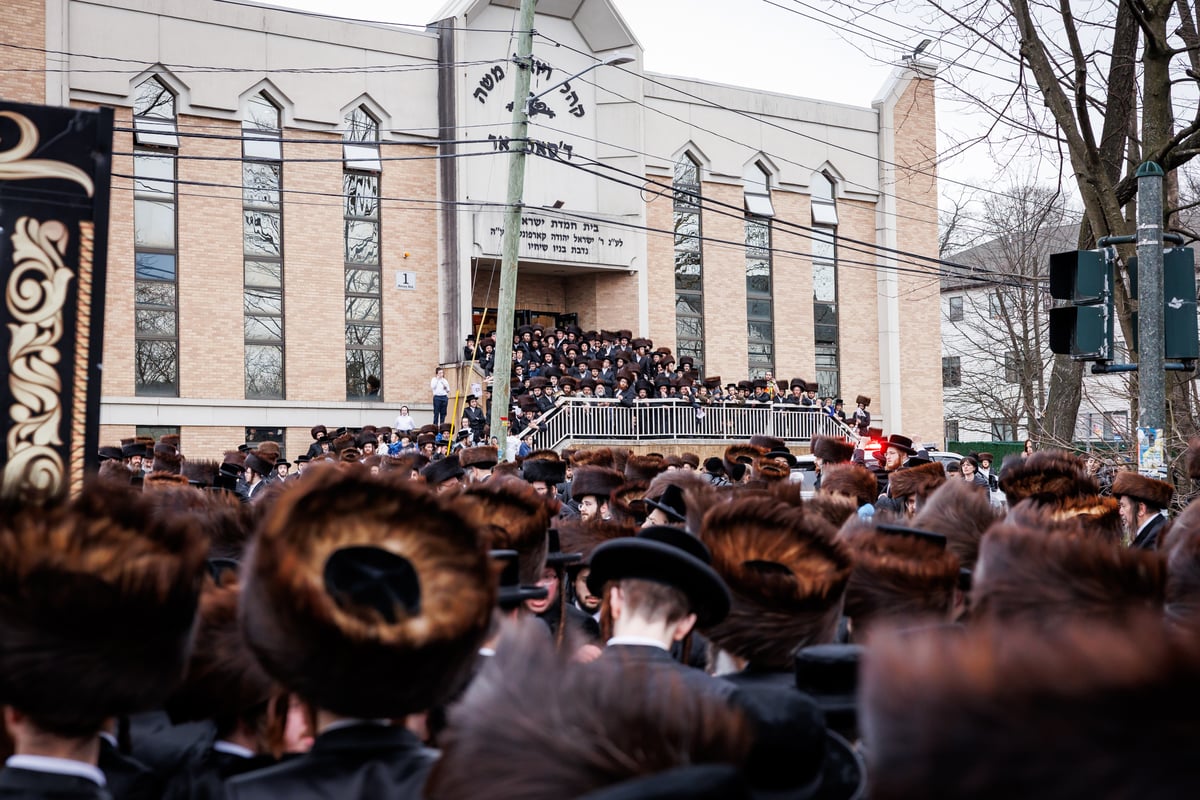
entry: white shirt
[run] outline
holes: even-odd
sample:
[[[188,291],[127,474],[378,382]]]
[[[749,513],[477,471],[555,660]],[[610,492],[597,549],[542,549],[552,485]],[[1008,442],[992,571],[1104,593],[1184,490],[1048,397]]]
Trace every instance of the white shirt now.
[[[20,754],[11,756],[6,761],[6,767],[46,773],[52,773],[84,778],[89,780],[102,787],[106,786],[105,775],[97,766],[79,761],[46,756]]]
[[[409,415],[398,415],[393,426],[394,430],[401,432],[406,432],[415,429],[415,420]]]
[[[626,635],[624,636],[614,636],[607,641],[606,646],[621,645],[645,646],[656,647],[666,652],[670,649],[660,640],[648,637]]]
[[[213,743],[212,747],[213,751],[228,754],[247,759],[255,757],[255,753],[251,750],[241,745],[231,742],[223,740],[218,740]]]
[[[431,389],[434,396],[448,396],[450,388],[447,380],[443,377],[435,377],[430,382]]]

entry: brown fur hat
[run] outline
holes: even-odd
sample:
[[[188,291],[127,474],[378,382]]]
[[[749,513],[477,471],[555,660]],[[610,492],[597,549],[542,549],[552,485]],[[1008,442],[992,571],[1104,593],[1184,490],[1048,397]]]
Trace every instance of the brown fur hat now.
[[[206,580],[200,603],[195,643],[183,683],[168,698],[164,706],[174,723],[212,719],[216,722],[219,737],[231,733],[239,720],[251,721],[262,714],[268,701],[279,689],[262,669],[242,636],[237,612],[240,590],[235,574],[223,571],[220,584],[211,578]]]
[[[727,473],[735,472],[731,465],[737,463],[751,464],[760,456],[765,455],[768,451],[762,448],[748,444],[734,444],[728,446],[723,455],[723,461]]]
[[[181,474],[169,472],[161,472],[157,470],[144,476],[143,481],[143,488],[147,491],[154,491],[159,490],[165,487],[178,487],[191,488],[187,478]]]
[[[854,464],[837,464],[822,467],[820,493],[839,493],[855,498],[858,506],[874,503],[880,494],[876,476],[867,468]]]
[[[577,468],[583,466],[595,466],[613,469],[615,461],[612,448],[591,448],[593,449],[577,450],[571,454],[570,463]]]
[[[806,513],[815,514],[826,520],[836,529],[840,528],[851,518],[855,516],[858,506],[854,500],[844,496],[819,492],[804,504]]]
[[[464,467],[476,467],[486,469],[493,468],[498,462],[497,447],[488,445],[481,445],[464,449],[459,452],[459,464]]]
[[[827,465],[837,464],[850,461],[855,449],[855,445],[838,437],[824,436],[813,436],[811,446],[812,455],[821,459]]]
[[[761,492],[747,492],[732,501],[715,505],[704,515],[699,536],[712,552],[712,565],[728,584],[733,600],[731,611],[722,622],[704,631],[718,646],[763,670],[791,670],[794,652],[802,646],[831,642],[842,608],[843,595],[853,564],[845,547],[834,539],[835,532],[831,525],[817,515],[808,515],[795,506],[765,502]]]
[[[631,455],[627,458],[624,471],[625,478],[629,481],[643,481],[648,483],[665,469],[664,459],[662,455],[656,454],[649,454],[644,456],[636,455]]]
[[[609,509],[614,521],[620,523],[630,523],[640,525],[645,519],[648,514],[649,510],[644,501],[647,494],[648,482],[639,480],[626,483],[612,492],[609,498]]]
[[[1200,480],[1200,437],[1194,437],[1189,442],[1185,462],[1187,475],[1192,481]]]
[[[947,541],[946,550],[957,557],[962,567],[973,570],[978,556],[979,546],[984,533],[996,520],[996,515],[987,494],[966,481],[949,481],[932,493],[913,521],[913,527],[945,536]]]
[[[414,452],[406,452],[399,455],[383,455],[380,460],[380,473],[394,473],[405,478],[409,478],[414,470],[419,471],[421,464],[421,456]]]
[[[522,479],[530,483],[541,482],[554,487],[565,481],[566,473],[566,463],[556,459],[542,458],[527,458],[522,462],[520,470]]]
[[[689,466],[694,470],[698,470],[700,465],[700,458],[696,453],[690,452],[684,452],[678,456],[681,462]]]
[[[768,484],[787,480],[790,475],[790,468],[785,464],[780,464],[774,459],[761,456],[754,461],[754,475],[756,479]]]
[[[461,493],[462,504],[474,523],[488,534],[490,550],[515,550],[518,554],[520,582],[525,585],[534,585],[540,580],[545,561],[548,544],[547,534],[551,520],[550,510],[543,496],[538,494],[529,483],[514,478],[493,476],[488,482],[473,484]]]
[[[273,464],[280,458],[281,452],[278,443],[271,441],[260,442],[256,449],[260,456],[266,459]]]
[[[1121,543],[1123,531],[1117,498],[1102,496],[1083,497],[1069,497],[1057,502],[1039,506],[1031,500],[1020,503],[1010,513],[1010,519],[1014,512],[1019,513],[1026,509],[1042,513],[1041,524],[1059,525],[1077,523],[1081,528],[1083,534],[1114,543]]]
[[[593,551],[601,544],[612,539],[636,535],[640,527],[629,522],[607,522],[595,519],[585,520],[579,517],[557,519],[554,526],[559,533],[562,552],[581,553],[583,559],[570,565],[570,570],[588,566]]]
[[[355,447],[355,436],[350,433],[344,433],[333,440],[330,447],[331,452],[338,453],[346,449]]]
[[[571,484],[571,496],[576,502],[589,495],[605,500],[624,483],[624,478],[621,472],[615,470],[597,466],[575,467]]]
[[[373,477],[363,471],[318,465],[310,468],[294,490],[283,493],[259,526],[255,543],[244,566],[240,618],[248,642],[267,673],[314,706],[348,717],[398,717],[434,706],[459,690],[491,621],[496,589],[485,535],[448,497],[431,494],[414,482]],[[359,600],[332,581],[350,557],[388,554],[391,583],[358,581]],[[364,589],[380,589],[371,596],[362,595]]]
[[[181,474],[181,469],[184,462],[183,458],[173,449],[164,449],[155,453],[153,461],[153,471],[177,475]]]
[[[1135,501],[1144,503],[1151,508],[1160,510],[1169,507],[1175,489],[1171,483],[1141,475],[1130,471],[1117,472],[1113,482],[1110,494],[1115,497],[1127,496]]]
[[[906,800],[917,797],[970,797],[978,800],[1165,797],[1190,797],[1200,779],[1200,764],[1194,757],[1200,708],[1200,657],[1195,644],[1166,638],[1156,618],[1122,630],[1093,625],[1062,626],[1051,635],[994,625],[958,636],[934,630],[874,637],[864,656],[860,710],[873,800]]]
[[[1045,503],[1068,497],[1098,496],[1099,488],[1095,479],[1087,475],[1085,462],[1076,456],[1061,450],[1040,450],[1030,455],[1027,459],[1014,461],[1006,465],[999,483],[1001,490],[1005,493],[1010,508],[1026,498]]]
[[[148,498],[125,487],[95,481],[68,505],[8,507],[0,511],[0,701],[29,715],[38,726],[51,733],[73,737],[94,736],[107,717],[156,708],[181,678],[190,648],[207,544],[191,516],[155,516]]]
[[[181,474],[191,482],[203,487],[211,487],[220,471],[220,462],[206,459],[188,459],[181,464]]]
[[[845,612],[853,621],[856,635],[861,635],[880,622],[925,620],[945,623],[953,606],[959,575],[959,560],[943,546],[920,537],[884,533],[868,522],[853,520],[839,534],[851,549],[854,565],[845,595]]]
[[[1019,622],[1051,628],[1065,620],[1081,618],[1096,621],[1116,621],[1137,613],[1161,613],[1166,579],[1165,563],[1158,552],[1125,549],[1118,544],[1094,538],[1083,531],[1082,523],[1066,521],[1031,524],[1028,506],[1024,514],[993,527],[983,536],[971,597],[972,610],[977,618]]]
[[[757,434],[750,437],[748,444],[754,447],[763,448],[764,452],[782,451],[787,449],[786,442],[780,438],[768,435],[761,434]]]
[[[648,669],[646,665],[605,658],[584,665],[557,660],[548,638],[535,621],[528,620],[504,633],[502,645],[451,712],[442,755],[430,776],[426,794],[444,800],[476,800],[482,797],[525,798],[578,798],[608,786],[685,766],[728,764],[741,767],[749,753],[754,733],[744,712],[715,693],[698,690],[673,670]]]
[[[1167,574],[1164,609],[1167,622],[1174,628],[1195,635],[1200,635],[1200,503],[1193,502],[1175,519],[1166,532],[1161,549],[1167,556]]]
[[[938,461],[911,467],[897,470],[889,475],[888,493],[894,498],[902,498],[915,497],[919,500],[924,500],[948,480],[943,466]]]

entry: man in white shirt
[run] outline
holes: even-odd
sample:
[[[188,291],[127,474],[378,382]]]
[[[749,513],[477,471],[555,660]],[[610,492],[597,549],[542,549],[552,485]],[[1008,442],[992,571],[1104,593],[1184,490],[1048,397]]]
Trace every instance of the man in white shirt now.
[[[435,372],[435,376],[431,379],[430,384],[432,394],[433,412],[433,424],[439,426],[445,422],[448,409],[448,401],[450,386],[444,375],[444,368],[438,367]]]

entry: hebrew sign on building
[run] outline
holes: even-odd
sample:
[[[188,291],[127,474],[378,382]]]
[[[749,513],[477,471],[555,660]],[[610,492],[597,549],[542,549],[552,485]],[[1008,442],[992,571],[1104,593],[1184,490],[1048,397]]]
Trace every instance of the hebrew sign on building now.
[[[86,469],[94,464],[98,445],[102,326],[112,141],[112,110],[91,111],[0,102],[0,277],[3,281],[2,331],[4,378],[0,399],[3,409],[0,446],[1,489],[5,496],[60,495],[80,489]]]

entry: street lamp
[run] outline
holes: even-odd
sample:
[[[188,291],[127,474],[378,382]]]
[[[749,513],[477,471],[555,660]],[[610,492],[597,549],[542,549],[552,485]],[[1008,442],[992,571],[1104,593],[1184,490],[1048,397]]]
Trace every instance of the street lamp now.
[[[499,457],[504,460],[507,449],[507,421],[509,412],[513,327],[525,165],[526,143],[529,118],[537,113],[552,113],[539,100],[546,94],[601,66],[617,66],[635,61],[633,55],[615,53],[552,85],[535,95],[530,93],[531,74],[533,11],[534,1],[523,0],[519,25],[518,60],[519,70],[515,81],[511,140],[518,145],[512,149],[508,185],[508,196],[503,227],[500,283],[497,303],[496,356],[492,379],[491,435],[498,440]]]

